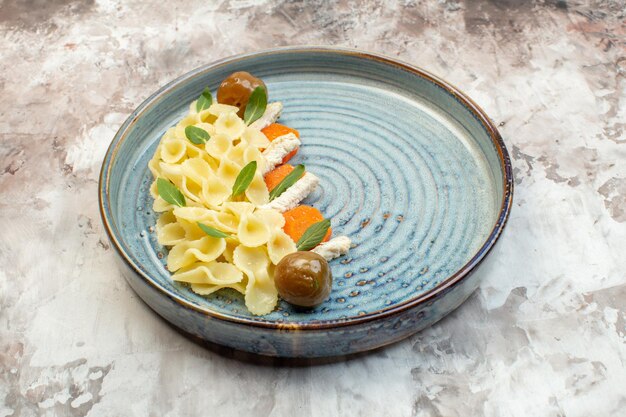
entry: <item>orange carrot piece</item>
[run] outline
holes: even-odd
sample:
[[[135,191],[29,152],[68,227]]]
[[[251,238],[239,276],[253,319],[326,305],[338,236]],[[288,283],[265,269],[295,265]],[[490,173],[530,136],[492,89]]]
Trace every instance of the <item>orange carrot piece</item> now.
[[[281,162],[283,164],[284,164],[289,161],[292,157],[296,155],[298,151],[298,147],[291,152],[285,156]]]
[[[284,164],[277,167],[271,171],[266,174],[264,178],[268,190],[271,191],[290,173],[294,170],[294,167],[288,164]]]
[[[293,133],[298,138],[301,136],[297,130],[278,123],[273,123],[261,130],[269,140],[272,141],[278,137],[285,135],[289,133]],[[297,148],[291,152],[284,157],[282,161],[283,164],[290,160],[297,152],[298,150]]]
[[[297,130],[278,123],[273,123],[262,129],[261,132],[264,133],[268,140],[272,141],[278,137],[291,133],[295,134],[299,138],[300,136]]]
[[[322,221],[324,218],[321,212],[317,209],[313,207],[304,205],[300,205],[283,213],[285,220],[285,224],[283,228],[286,234],[290,236],[294,242],[297,242],[308,228],[315,223]],[[324,243],[329,240],[333,229],[329,229],[323,240]]]

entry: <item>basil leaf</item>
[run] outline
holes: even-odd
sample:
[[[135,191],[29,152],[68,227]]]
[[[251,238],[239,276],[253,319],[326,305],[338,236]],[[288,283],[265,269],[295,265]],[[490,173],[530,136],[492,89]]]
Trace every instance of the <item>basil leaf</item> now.
[[[169,181],[163,178],[157,178],[157,189],[158,193],[165,201],[169,203],[177,206],[182,207],[186,206],[186,201],[184,196],[178,188],[173,184]]]
[[[270,191],[269,196],[269,200],[271,201],[278,197],[301,178],[305,170],[305,165],[301,164],[295,167],[283,180]]]
[[[197,112],[201,112],[201,111],[210,107],[212,103],[212,97],[211,92],[207,86],[202,93],[198,98],[196,104],[196,108]]]
[[[330,227],[331,223],[329,219],[326,219],[314,224],[309,227],[298,241],[296,245],[298,251],[307,251],[314,248],[320,243],[321,243]]]
[[[264,113],[266,109],[267,103],[267,97],[266,90],[262,87],[256,87],[251,94],[244,113],[244,120],[247,125],[249,125],[260,118]]]
[[[245,192],[245,191],[253,180],[256,171],[257,165],[257,161],[253,161],[249,163],[241,170],[236,179],[232,189],[232,196],[236,197],[237,196]]]
[[[212,237],[219,238],[227,238],[230,236],[229,235],[221,231],[210,226],[205,225],[197,221],[197,225],[208,235]]]
[[[196,145],[200,145],[206,143],[210,138],[209,133],[203,129],[195,126],[189,126],[185,127],[185,134],[188,140]]]

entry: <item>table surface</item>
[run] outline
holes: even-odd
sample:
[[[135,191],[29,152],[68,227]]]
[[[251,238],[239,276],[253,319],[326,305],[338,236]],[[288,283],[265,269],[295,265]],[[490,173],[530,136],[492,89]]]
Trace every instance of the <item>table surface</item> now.
[[[609,416],[626,415],[626,91],[626,3],[622,1],[451,1],[386,2],[233,0],[213,2],[144,2],[57,0],[0,2],[0,370],[0,416],[184,416],[200,415],[287,416]],[[514,207],[507,229],[484,274],[480,288],[463,306],[433,327],[388,348],[346,361],[314,366],[290,367],[280,363],[258,364],[209,350],[184,338],[146,307],[117,272],[112,251],[100,222],[96,195],[100,163],[116,130],[135,107],[161,85],[193,68],[233,54],[286,44],[339,45],[383,53],[423,67],[460,87],[476,100],[499,125],[512,156],[516,188]]]

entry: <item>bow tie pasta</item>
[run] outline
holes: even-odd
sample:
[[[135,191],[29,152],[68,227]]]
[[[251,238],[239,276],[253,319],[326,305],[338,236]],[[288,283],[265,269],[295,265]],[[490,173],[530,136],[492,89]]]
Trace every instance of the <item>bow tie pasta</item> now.
[[[284,255],[296,251],[295,243],[283,232],[284,219],[280,211],[256,208],[269,202],[269,193],[261,173],[265,163],[262,151],[270,143],[260,130],[247,126],[237,115],[237,107],[219,104],[214,105],[198,113],[192,104],[190,113],[164,135],[148,165],[156,181],[150,190],[155,200],[152,208],[161,214],[156,226],[158,243],[169,248],[167,267],[175,281],[187,283],[195,293],[208,295],[223,288],[231,288],[243,294],[248,309],[254,314],[267,314],[273,310],[277,302],[277,293],[272,276],[272,268]],[[238,199],[232,197],[232,188],[243,166],[255,160],[260,168],[254,175],[243,196]],[[156,178],[168,179],[183,194],[186,203],[183,208],[169,203],[157,192]],[[205,130],[210,138],[206,143],[191,143],[184,130],[189,125]],[[208,236],[199,225],[207,226],[224,233],[226,237]]]
[[[194,293],[207,296],[224,288],[230,288],[242,294],[247,308],[253,315],[269,314],[276,307],[279,292],[275,284],[274,271],[283,258],[298,251],[299,236],[295,236],[283,213],[297,205],[317,184],[316,177],[309,174],[285,178],[280,190],[291,189],[279,198],[274,185],[270,191],[264,175],[284,163],[296,153],[300,144],[298,131],[274,124],[283,109],[280,103],[263,103],[262,107],[248,111],[242,101],[229,96],[235,105],[213,102],[212,98],[203,94],[200,100],[191,103],[188,114],[176,125],[164,133],[148,166],[154,178],[150,191],[154,199],[153,210],[160,214],[156,227],[157,241],[169,250],[166,265],[174,281],[187,284]],[[331,242],[327,242],[328,253],[343,254],[348,249],[334,250]],[[300,218],[310,226],[312,217]],[[318,244],[325,234],[325,229],[318,237]],[[286,176],[291,171],[282,169]]]

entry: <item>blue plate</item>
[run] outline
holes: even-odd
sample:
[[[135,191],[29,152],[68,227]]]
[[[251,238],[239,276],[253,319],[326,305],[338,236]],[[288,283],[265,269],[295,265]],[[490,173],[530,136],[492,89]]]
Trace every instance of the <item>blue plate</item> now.
[[[461,92],[440,79],[415,67],[381,56],[351,50],[328,48],[282,48],[229,58],[192,71],[160,89],[137,108],[116,134],[103,162],[99,190],[102,220],[119,257],[126,279],[143,300],[158,313],[184,331],[208,341],[259,354],[289,357],[313,357],[341,355],[372,349],[403,338],[440,319],[463,302],[478,286],[478,275],[472,273],[495,244],[505,224],[511,206],[513,185],[510,161],[502,139],[484,112]],[[321,187],[304,202],[317,207],[332,221],[333,235],[348,235],[355,244],[348,256],[330,262],[334,279],[331,298],[315,309],[300,312],[282,301],[270,315],[258,317],[247,312],[242,297],[233,291],[223,291],[205,298],[192,292],[186,286],[173,282],[164,266],[167,251],[156,242],[154,226],[157,219],[148,190],[152,178],[147,165],[162,134],[185,114],[191,101],[208,85],[214,93],[225,76],[240,69],[250,72],[266,81],[271,101],[283,101],[284,109],[281,122],[300,131],[303,144],[292,164],[303,163],[321,179]]]

